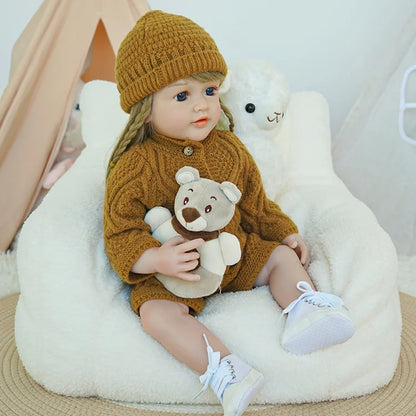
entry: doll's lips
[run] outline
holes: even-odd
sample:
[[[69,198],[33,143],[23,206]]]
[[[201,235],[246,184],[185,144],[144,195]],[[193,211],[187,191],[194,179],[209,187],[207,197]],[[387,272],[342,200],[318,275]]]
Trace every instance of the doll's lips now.
[[[203,127],[207,125],[208,121],[208,117],[203,117],[197,120],[192,123],[193,124],[198,127]]]

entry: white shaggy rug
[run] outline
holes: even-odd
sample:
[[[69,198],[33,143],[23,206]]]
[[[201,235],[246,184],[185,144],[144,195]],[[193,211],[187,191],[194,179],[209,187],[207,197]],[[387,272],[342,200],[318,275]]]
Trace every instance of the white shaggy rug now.
[[[0,298],[19,292],[19,286],[16,268],[16,254],[15,250],[10,250],[6,252],[0,252]],[[416,297],[416,256],[399,256],[399,287],[400,291]],[[210,412],[214,412],[218,410],[215,406],[206,406],[201,413]],[[185,407],[176,406],[175,410],[180,413],[186,413],[189,409]],[[146,405],[137,406],[132,404],[131,406],[146,409]],[[152,410],[153,408],[150,404],[147,410]],[[159,410],[163,410],[163,406],[159,405]],[[262,408],[262,406],[258,406],[256,408]],[[170,411],[173,411],[170,406]]]

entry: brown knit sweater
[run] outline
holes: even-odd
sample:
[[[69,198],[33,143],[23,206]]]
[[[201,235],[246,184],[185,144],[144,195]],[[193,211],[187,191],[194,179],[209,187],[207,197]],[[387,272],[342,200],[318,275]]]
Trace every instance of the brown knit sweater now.
[[[279,206],[266,197],[258,170],[253,159],[239,139],[231,131],[213,130],[206,139],[200,142],[185,140],[178,140],[160,136],[155,133],[143,143],[133,147],[124,153],[108,177],[106,190],[104,210],[104,237],[107,254],[111,264],[122,280],[128,283],[136,285],[135,296],[141,296],[141,300],[132,301],[132,306],[136,307],[152,297],[150,293],[140,293],[139,287],[142,282],[152,276],[132,273],[130,269],[146,249],[161,245],[150,234],[150,228],[143,220],[147,210],[159,205],[164,206],[173,212],[174,197],[179,187],[175,180],[175,174],[182,166],[192,166],[199,170],[201,176],[220,182],[227,180],[234,183],[243,192],[233,218],[224,230],[237,236],[242,247],[242,258],[238,264],[227,268],[222,285],[222,290],[250,290],[257,275],[263,266],[273,248],[285,237],[298,231],[296,225],[280,210]],[[239,284],[233,286],[233,282],[238,274]],[[246,262],[246,256],[250,261]]]

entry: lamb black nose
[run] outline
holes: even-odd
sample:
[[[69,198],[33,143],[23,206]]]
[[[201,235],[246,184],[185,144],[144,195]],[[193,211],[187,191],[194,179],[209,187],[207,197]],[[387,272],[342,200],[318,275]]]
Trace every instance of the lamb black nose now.
[[[184,208],[182,211],[182,215],[184,219],[187,223],[190,223],[194,221],[200,217],[200,215],[197,209],[193,208]]]

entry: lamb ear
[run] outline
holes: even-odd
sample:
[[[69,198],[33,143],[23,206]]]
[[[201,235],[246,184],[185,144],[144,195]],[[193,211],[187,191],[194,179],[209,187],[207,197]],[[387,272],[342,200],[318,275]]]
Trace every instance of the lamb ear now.
[[[184,166],[178,170],[175,176],[175,178],[178,184],[181,185],[201,179],[200,178],[199,171],[196,169],[192,167],[188,166]]]
[[[229,68],[226,76],[219,89],[220,96],[222,94],[223,94],[227,93],[231,87],[231,78],[232,78],[230,69]]]
[[[237,186],[231,182],[225,181],[220,184],[220,188],[229,200],[234,204],[235,204],[239,201],[241,197],[241,193]]]

